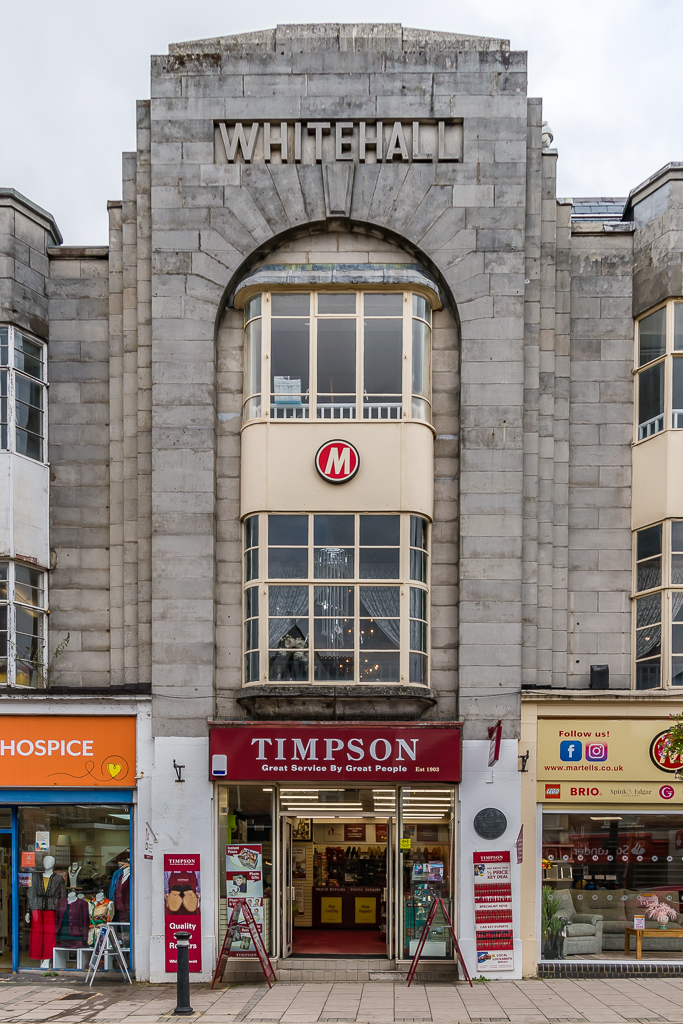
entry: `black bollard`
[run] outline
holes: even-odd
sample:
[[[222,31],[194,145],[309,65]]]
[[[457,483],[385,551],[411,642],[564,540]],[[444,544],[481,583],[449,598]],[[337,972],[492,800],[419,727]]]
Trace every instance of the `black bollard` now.
[[[190,1015],[194,1012],[189,1002],[190,998],[189,977],[189,950],[190,932],[178,931],[175,936],[177,955],[177,1005],[173,1012],[177,1015]]]

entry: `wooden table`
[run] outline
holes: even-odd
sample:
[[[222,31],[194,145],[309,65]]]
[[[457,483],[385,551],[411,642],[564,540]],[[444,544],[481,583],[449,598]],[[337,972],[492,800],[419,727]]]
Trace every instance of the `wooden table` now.
[[[625,953],[630,955],[630,936],[636,935],[636,957],[639,961],[642,957],[642,940],[643,936],[647,937],[672,938],[683,938],[683,928],[671,928],[667,927],[666,930],[658,928],[653,928],[636,929],[632,927],[626,927],[625,932]]]

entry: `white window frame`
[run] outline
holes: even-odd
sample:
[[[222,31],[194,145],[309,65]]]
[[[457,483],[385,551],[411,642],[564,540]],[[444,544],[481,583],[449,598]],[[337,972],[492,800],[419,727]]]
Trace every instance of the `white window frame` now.
[[[41,464],[48,464],[48,395],[47,372],[47,346],[45,342],[26,331],[7,324],[0,324],[0,330],[8,332],[7,364],[0,364],[0,373],[7,373],[7,447],[0,447],[0,451],[6,451]],[[43,402],[42,415],[42,444],[41,457],[38,459],[17,450],[16,382],[18,378],[23,378],[42,389]],[[33,344],[40,347],[42,354],[43,379],[39,380],[15,366],[15,335],[24,337]],[[0,446],[2,440],[0,435]]]
[[[665,431],[683,429],[683,410],[673,410],[673,360],[678,358],[683,359],[683,349],[674,349],[674,335],[675,309],[677,305],[683,306],[682,300],[669,299],[659,304],[637,318],[635,325],[634,344],[634,368],[632,372],[634,379],[634,444],[640,444]],[[663,413],[642,425],[638,421],[640,375],[658,364],[664,364],[664,404]],[[647,317],[665,308],[665,349],[663,354],[640,366],[639,360],[640,325]],[[641,426],[648,426],[648,432],[644,437],[639,437]],[[662,427],[656,421],[662,420]]]
[[[7,607],[7,680],[5,684],[0,683],[0,689],[15,687],[23,689],[44,689],[46,678],[46,662],[48,623],[48,607],[47,603],[48,587],[48,573],[38,566],[12,559],[0,559],[0,565],[7,566],[7,600],[0,596],[0,606]],[[39,672],[39,677],[28,683],[17,683],[17,650],[16,643],[17,629],[16,625],[17,609],[22,607],[33,612],[38,611],[42,625],[42,632],[39,655],[42,668]],[[38,572],[42,576],[41,597],[42,604],[37,606],[16,599],[16,571],[19,566]],[[0,587],[4,586],[3,580]]]

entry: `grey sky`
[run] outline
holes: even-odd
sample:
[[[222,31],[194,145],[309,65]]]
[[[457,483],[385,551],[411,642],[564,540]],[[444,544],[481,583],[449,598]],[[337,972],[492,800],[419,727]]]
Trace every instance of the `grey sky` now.
[[[348,0],[344,4],[314,0],[253,0],[241,5],[210,0],[35,0],[24,3],[3,0],[0,43],[3,90],[0,108],[0,185],[14,187],[55,214],[67,244],[105,244],[107,240],[106,200],[121,196],[121,152],[135,147],[135,99],[149,97],[149,55],[167,52],[168,43],[275,27],[276,23],[330,21],[395,21],[412,27],[509,38],[513,49],[529,51],[529,95],[540,96],[559,151],[558,195],[623,195],[665,163],[683,159],[680,68],[680,42],[683,37],[683,2],[679,0],[438,0]]]

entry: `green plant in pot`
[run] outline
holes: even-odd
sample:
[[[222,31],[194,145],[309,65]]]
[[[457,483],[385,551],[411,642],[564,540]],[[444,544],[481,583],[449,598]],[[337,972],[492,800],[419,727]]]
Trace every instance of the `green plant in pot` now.
[[[543,885],[542,894],[542,927],[543,959],[561,959],[561,936],[567,920],[558,914],[562,908],[562,902],[551,887]]]

